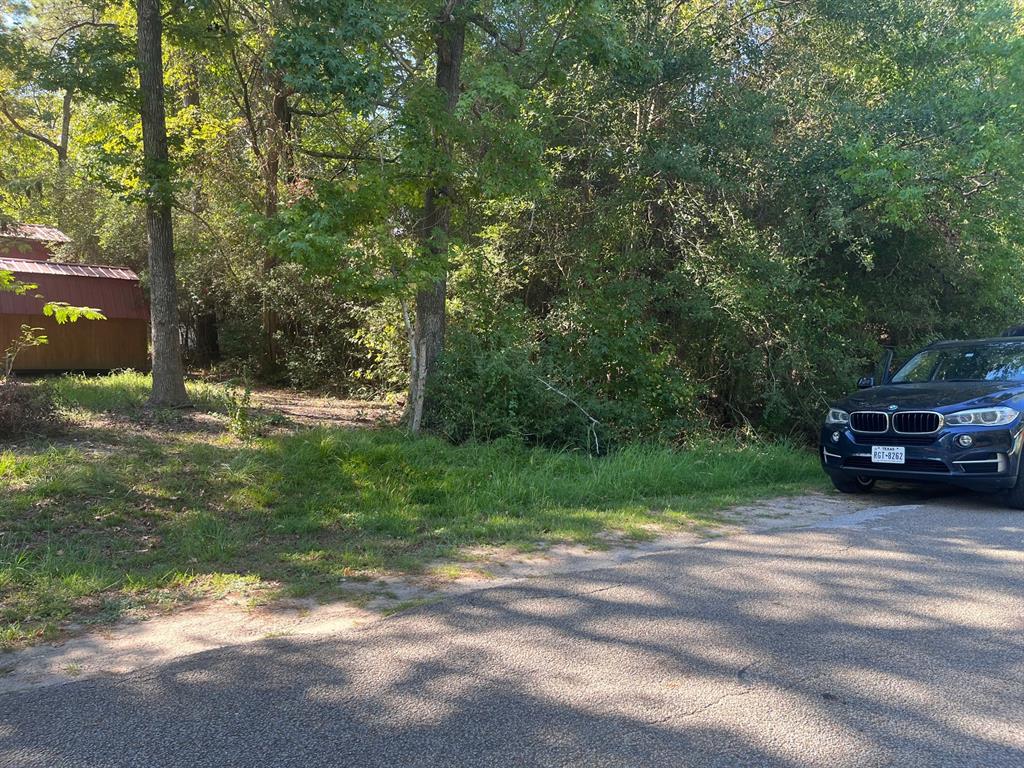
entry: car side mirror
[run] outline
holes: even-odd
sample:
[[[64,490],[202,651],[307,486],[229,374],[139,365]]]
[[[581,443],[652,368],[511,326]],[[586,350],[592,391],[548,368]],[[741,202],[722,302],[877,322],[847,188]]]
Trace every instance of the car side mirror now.
[[[863,389],[871,388],[875,386],[875,380],[873,376],[864,376],[858,380],[857,384],[858,388]]]

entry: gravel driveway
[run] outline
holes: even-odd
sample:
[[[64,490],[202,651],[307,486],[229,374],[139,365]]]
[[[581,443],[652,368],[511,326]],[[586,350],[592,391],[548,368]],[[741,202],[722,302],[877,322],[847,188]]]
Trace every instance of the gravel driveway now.
[[[0,696],[0,766],[245,766],[828,766],[1024,766],[1024,513],[1002,510],[977,497],[954,495],[907,504],[860,508],[810,528],[743,534],[633,560],[619,566],[472,592],[325,640],[275,639],[194,655],[144,671]]]

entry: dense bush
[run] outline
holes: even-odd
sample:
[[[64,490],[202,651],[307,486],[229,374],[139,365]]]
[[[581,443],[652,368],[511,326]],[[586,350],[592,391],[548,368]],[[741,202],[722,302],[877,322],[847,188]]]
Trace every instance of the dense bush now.
[[[472,319],[452,328],[438,374],[430,385],[433,417],[427,425],[454,442],[510,437],[528,444],[602,452],[623,442],[652,439],[671,441],[700,426],[696,393],[669,349],[657,344],[657,328],[634,314],[630,304],[613,301],[602,305],[600,296],[595,296],[581,317],[571,318],[567,311],[557,311],[539,320],[523,312],[507,311],[487,322]]]
[[[428,397],[431,401],[430,418],[426,425],[453,442],[483,441],[509,437],[533,445],[599,450],[606,435],[604,425],[596,425],[587,414],[592,403],[590,397],[573,398],[556,383],[542,361],[537,361],[537,346],[518,329],[502,329],[487,337],[457,328],[452,331],[438,375],[430,382]]]
[[[49,392],[44,388],[12,381],[0,382],[0,438],[12,438],[35,434],[53,433],[60,430],[61,421]]]
[[[1023,50],[1008,13],[962,17],[964,37],[947,40],[938,5],[911,3],[834,6],[786,40],[737,59],[727,23],[698,44],[702,61],[673,59],[678,30],[653,19],[627,18],[653,68],[644,72],[580,63],[572,75],[588,86],[558,92],[560,116],[550,122],[550,178],[523,213],[486,226],[472,280],[460,274],[453,287],[487,360],[527,359],[585,404],[615,439],[670,438],[709,428],[798,437],[812,435],[826,405],[876,365],[884,344],[896,346],[898,358],[935,338],[994,335],[1021,313],[1020,196],[1001,181],[1022,172],[1018,139],[994,127],[1015,119],[1017,72],[1003,70]],[[525,352],[501,350],[503,335],[479,324],[481,315],[512,305],[523,312],[533,340]],[[456,348],[445,378],[450,402],[479,391],[486,376]],[[935,30],[935,59],[920,67],[908,23]],[[526,391],[517,387],[516,414],[532,414]],[[505,406],[483,399],[474,402],[474,414]],[[518,422],[511,435],[537,429]]]

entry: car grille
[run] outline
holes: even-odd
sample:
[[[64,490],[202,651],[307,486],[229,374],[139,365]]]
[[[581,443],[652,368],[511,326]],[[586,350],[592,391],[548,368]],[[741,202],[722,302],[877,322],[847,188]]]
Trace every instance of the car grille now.
[[[880,469],[894,471],[906,471],[936,473],[949,473],[949,467],[940,459],[924,459],[908,458],[903,465],[874,463],[869,456],[850,456],[843,463],[844,468]]]
[[[930,412],[910,411],[906,412],[899,412],[892,415],[893,430],[902,433],[932,433],[938,431],[941,423],[941,418],[938,413]]]
[[[886,414],[882,412],[862,411],[851,413],[851,426],[853,430],[859,432],[878,433],[882,433],[886,431],[888,427],[888,418]]]
[[[914,445],[918,446],[931,445],[936,442],[937,437],[933,435],[900,435],[896,436],[854,435],[853,442],[858,445],[869,446],[901,446]]]

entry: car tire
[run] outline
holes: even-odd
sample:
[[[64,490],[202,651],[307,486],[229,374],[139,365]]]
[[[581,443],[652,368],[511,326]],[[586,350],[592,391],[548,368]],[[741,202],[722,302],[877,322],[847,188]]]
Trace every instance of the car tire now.
[[[1004,492],[1003,499],[1006,505],[1013,509],[1019,510],[1024,509],[1024,472],[1018,471],[1017,479],[1013,487]]]
[[[836,489],[842,493],[859,494],[867,493],[872,491],[875,485],[876,479],[862,476],[851,476],[844,474],[830,474],[831,481]]]

